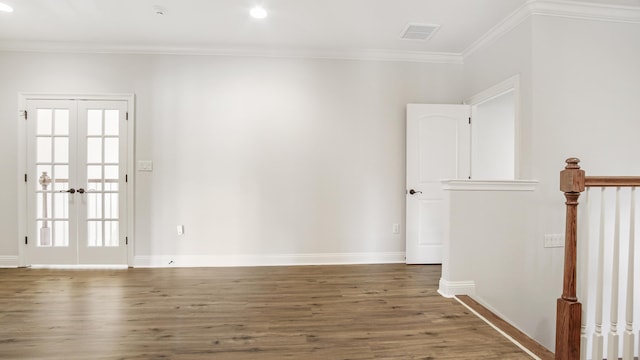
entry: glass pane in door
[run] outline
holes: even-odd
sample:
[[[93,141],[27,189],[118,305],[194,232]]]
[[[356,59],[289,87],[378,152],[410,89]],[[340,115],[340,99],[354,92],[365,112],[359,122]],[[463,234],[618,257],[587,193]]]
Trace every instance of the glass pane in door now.
[[[118,185],[120,176],[118,172],[120,155],[119,122],[121,115],[119,110],[109,109],[87,109],[86,154],[87,207],[86,211],[87,231],[87,247],[120,247],[119,230],[119,192]]]
[[[36,112],[36,118],[35,161],[37,181],[35,182],[36,235],[36,246],[41,247],[69,247],[69,195],[67,191],[69,183],[69,155],[70,151],[69,138],[69,118],[70,114],[68,109],[38,108]]]

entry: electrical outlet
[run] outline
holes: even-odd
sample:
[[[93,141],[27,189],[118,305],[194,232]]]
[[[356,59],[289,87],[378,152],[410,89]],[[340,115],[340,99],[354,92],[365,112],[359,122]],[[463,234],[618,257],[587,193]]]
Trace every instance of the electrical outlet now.
[[[183,235],[184,233],[184,225],[178,225],[177,228],[177,235]]]
[[[564,234],[548,234],[544,235],[544,247],[547,248],[564,247],[565,245],[565,238]]]

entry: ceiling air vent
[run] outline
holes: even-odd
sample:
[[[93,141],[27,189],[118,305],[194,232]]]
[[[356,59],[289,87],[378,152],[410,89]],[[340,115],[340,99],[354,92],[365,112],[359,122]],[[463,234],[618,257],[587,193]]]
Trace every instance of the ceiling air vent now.
[[[440,26],[440,25],[409,23],[401,34],[401,39],[414,40],[420,40],[425,41],[429,39],[436,33]]]

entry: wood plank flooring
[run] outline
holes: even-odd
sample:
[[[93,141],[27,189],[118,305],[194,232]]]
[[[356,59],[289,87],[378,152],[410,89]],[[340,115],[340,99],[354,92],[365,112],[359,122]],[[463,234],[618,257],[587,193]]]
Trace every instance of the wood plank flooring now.
[[[457,298],[475,311],[485,319],[518,342],[542,360],[554,360],[556,355],[535,341],[515,327],[496,315],[469,296],[465,295],[459,295]]]
[[[436,291],[441,270],[439,266],[411,266],[394,264],[380,265],[232,268],[181,268],[110,270],[60,270],[0,269],[0,359],[363,359],[531,359],[527,355],[453,299],[442,298]]]

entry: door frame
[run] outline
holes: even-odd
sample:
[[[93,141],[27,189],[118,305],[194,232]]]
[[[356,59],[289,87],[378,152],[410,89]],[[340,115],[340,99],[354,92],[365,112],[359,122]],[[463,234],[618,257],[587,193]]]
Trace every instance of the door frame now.
[[[84,94],[80,93],[22,93],[18,93],[18,121],[22,123],[18,127],[18,171],[17,175],[18,189],[18,226],[19,230],[18,243],[18,267],[27,267],[25,243],[27,231],[27,183],[25,179],[27,172],[27,148],[28,144],[27,133],[27,124],[25,120],[26,105],[28,100],[64,100],[87,101],[127,101],[127,163],[126,168],[127,180],[126,184],[127,196],[126,232],[128,241],[127,245],[127,265],[132,268],[134,263],[135,225],[134,221],[135,207],[135,174],[134,170],[135,152],[135,94],[129,93]]]
[[[507,93],[514,92],[514,181],[521,178],[520,160],[521,130],[520,107],[521,109],[520,96],[520,85],[521,81],[518,73],[472,96],[462,103],[471,106],[471,116],[473,117],[477,106]],[[473,151],[473,144],[471,144],[471,151]],[[474,179],[473,174],[471,172],[471,178]],[[470,169],[473,169],[471,164]]]

